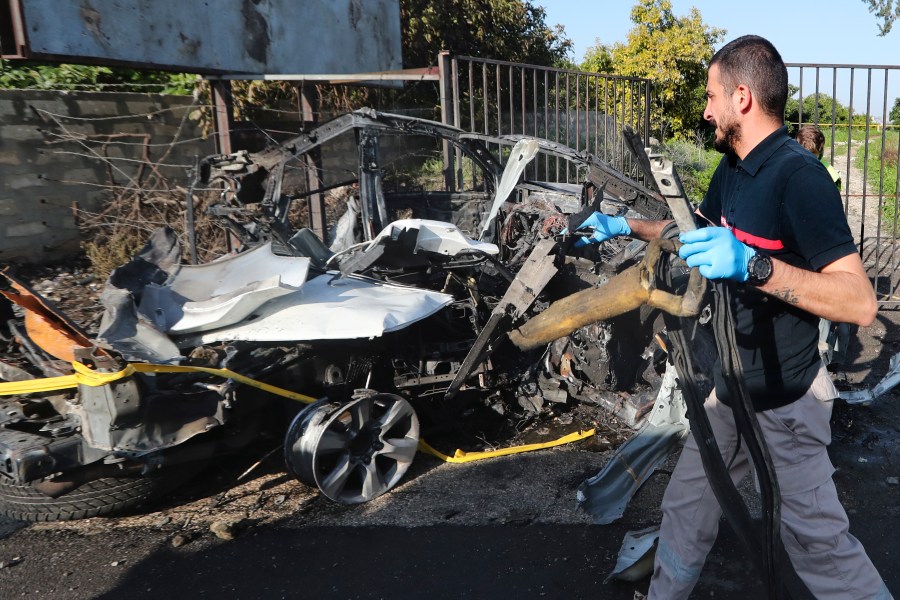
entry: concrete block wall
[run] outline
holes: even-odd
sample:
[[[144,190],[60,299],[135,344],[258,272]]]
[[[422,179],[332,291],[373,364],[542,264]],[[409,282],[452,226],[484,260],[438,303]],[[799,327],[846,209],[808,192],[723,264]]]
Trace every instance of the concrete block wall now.
[[[164,160],[165,164],[191,166],[197,156],[203,157],[214,152],[213,138],[203,139],[199,124],[185,116],[192,110],[192,98],[154,94],[15,90],[0,90],[0,262],[47,263],[64,261],[78,251],[81,240],[73,207],[94,212],[112,192],[140,180],[142,158],[145,151],[154,164],[171,148]],[[172,185],[188,186],[189,170],[180,166],[160,167],[160,171]]]

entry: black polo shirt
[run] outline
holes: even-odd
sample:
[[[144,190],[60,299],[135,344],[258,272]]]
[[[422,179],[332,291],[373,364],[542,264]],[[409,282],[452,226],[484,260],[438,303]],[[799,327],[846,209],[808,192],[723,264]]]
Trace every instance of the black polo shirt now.
[[[788,136],[786,127],[782,127],[763,140],[742,161],[732,155],[723,156],[699,211],[713,224],[729,227],[738,239],[757,250],[799,268],[816,271],[838,259],[857,251],[843,209],[839,192],[820,161]],[[766,410],[793,402],[807,391],[819,368],[818,337],[818,317],[761,292],[750,285],[734,284],[733,305],[738,349],[748,390],[756,410]],[[724,385],[719,364],[715,370],[717,396],[728,405],[730,397]]]

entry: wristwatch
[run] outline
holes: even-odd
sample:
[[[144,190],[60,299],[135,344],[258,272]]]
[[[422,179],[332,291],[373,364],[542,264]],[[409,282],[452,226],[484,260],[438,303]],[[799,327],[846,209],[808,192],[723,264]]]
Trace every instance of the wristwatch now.
[[[747,282],[752,285],[759,286],[767,282],[771,276],[773,271],[772,259],[768,255],[757,253],[748,261],[748,277]]]

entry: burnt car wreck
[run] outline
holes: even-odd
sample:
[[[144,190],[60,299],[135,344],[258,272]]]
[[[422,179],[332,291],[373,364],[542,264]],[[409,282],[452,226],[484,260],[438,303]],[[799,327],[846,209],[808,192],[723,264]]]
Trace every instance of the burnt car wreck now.
[[[274,420],[284,425],[284,458],[290,473],[336,502],[368,502],[396,485],[417,453],[422,421],[440,419],[447,406],[484,405],[498,412],[534,416],[574,401],[595,405],[638,430],[648,419],[663,385],[672,396],[673,377],[668,373],[661,311],[699,313],[702,289],[682,271],[678,277],[690,291],[683,296],[660,296],[655,273],[667,265],[662,248],[623,238],[576,251],[569,233],[591,209],[649,219],[671,215],[663,197],[596,158],[547,141],[519,136],[490,138],[424,120],[361,109],[262,152],[211,156],[201,161],[192,189],[219,187],[222,196],[209,210],[229,234],[236,251],[206,264],[185,264],[182,255],[197,256],[192,237],[185,248],[170,228],[156,231],[143,251],[111,274],[101,298],[104,314],[97,333],[85,332],[6,268],[0,278],[5,338],[16,344],[28,365],[22,369],[7,368],[0,420],[0,512],[25,520],[57,520],[108,514],[136,505],[177,485],[210,458],[245,445]],[[446,143],[456,158],[457,191],[423,189],[392,174],[387,150],[411,137]],[[577,293],[599,293],[609,284],[617,291],[605,296],[616,303],[560,330],[537,321],[555,301]],[[348,190],[326,242],[292,221],[310,194],[338,188]],[[353,141],[355,164],[344,169],[325,163],[321,170],[335,175],[315,190],[296,182],[308,155],[349,136]],[[670,414],[659,423],[681,423],[664,434],[668,441],[684,435],[683,413]],[[574,183],[546,183],[553,168],[564,168]],[[614,495],[628,495],[634,481],[618,483]]]

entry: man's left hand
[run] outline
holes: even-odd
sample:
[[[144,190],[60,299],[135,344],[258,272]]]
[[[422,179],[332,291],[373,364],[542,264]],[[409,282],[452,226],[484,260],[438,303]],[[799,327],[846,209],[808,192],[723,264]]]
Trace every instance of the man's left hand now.
[[[748,280],[748,262],[757,253],[754,249],[737,240],[732,231],[724,227],[707,227],[682,233],[678,236],[682,244],[678,254],[691,267],[698,267],[701,274],[708,279],[726,279],[743,282]]]

